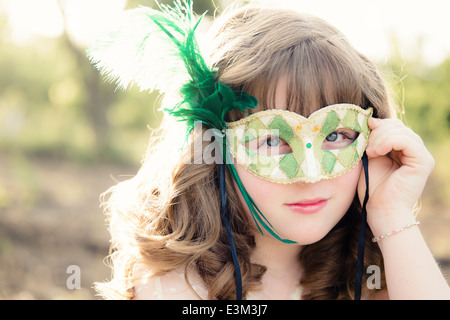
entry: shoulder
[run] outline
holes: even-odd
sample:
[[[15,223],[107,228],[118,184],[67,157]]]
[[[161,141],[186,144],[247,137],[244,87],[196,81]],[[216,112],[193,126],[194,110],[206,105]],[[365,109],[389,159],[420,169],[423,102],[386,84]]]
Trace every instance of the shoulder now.
[[[189,272],[189,285],[186,281],[184,275],[184,271],[180,270],[181,271],[173,271],[161,276],[144,277],[135,284],[134,291],[134,300],[191,300],[206,299],[207,297],[208,291],[205,285],[198,275]]]

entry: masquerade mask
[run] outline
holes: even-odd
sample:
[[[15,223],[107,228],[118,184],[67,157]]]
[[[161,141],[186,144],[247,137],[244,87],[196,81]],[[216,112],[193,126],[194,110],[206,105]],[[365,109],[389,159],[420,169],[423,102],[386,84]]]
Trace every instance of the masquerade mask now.
[[[265,180],[278,183],[315,182],[324,179],[332,179],[351,170],[360,160],[368,143],[369,129],[367,123],[373,112],[372,108],[365,110],[358,106],[349,104],[337,104],[320,109],[313,113],[307,118],[290,111],[275,109],[258,112],[238,121],[227,123],[227,138],[232,156],[246,169],[253,174]]]

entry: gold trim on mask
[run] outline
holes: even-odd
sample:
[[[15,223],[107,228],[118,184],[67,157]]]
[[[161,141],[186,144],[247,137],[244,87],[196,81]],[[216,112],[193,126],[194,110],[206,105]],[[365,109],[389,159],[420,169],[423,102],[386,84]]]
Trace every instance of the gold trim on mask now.
[[[227,138],[230,152],[240,165],[253,174],[265,180],[277,183],[314,182],[324,179],[330,179],[335,178],[353,169],[359,162],[367,145],[370,131],[367,122],[373,112],[373,108],[363,109],[357,105],[347,104],[336,104],[319,109],[306,118],[294,112],[280,109],[272,109],[258,112],[237,121],[227,123]],[[256,140],[265,136],[273,136],[281,139],[290,152],[283,152],[272,154],[262,154],[248,148],[249,144],[255,144]],[[326,138],[331,134],[345,129],[359,133],[352,143],[339,149],[323,150],[322,146]]]

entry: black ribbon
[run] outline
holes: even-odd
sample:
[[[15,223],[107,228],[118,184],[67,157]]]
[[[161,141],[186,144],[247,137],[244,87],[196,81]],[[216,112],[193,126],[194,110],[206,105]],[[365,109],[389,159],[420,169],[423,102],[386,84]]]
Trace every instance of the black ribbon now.
[[[369,185],[368,162],[368,158],[365,152],[364,153],[362,159],[364,170],[365,179],[366,185],[366,189],[361,212],[361,217],[359,235],[357,257],[356,279],[355,288],[355,295],[354,300],[361,300],[361,294],[362,280],[364,269],[364,253],[366,240],[367,218],[366,204],[367,204],[369,197]]]
[[[233,261],[235,269],[236,296],[236,300],[242,300],[242,283],[241,272],[234,241],[230,227],[226,215],[226,194],[225,175],[225,171],[226,163],[222,163],[220,170],[220,191],[221,195],[222,215],[222,220],[227,232],[228,237]]]

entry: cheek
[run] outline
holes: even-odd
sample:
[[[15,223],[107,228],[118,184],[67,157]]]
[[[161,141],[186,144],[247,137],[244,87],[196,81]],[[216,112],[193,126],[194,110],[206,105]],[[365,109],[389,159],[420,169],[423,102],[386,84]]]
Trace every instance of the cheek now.
[[[264,180],[257,177],[245,169],[239,164],[235,164],[235,168],[242,183],[247,191],[257,203],[258,197],[263,199],[270,195],[274,193],[274,184],[270,182]],[[242,196],[239,191],[239,196]],[[236,185],[236,191],[238,189]]]
[[[239,177],[244,187],[253,200],[258,206],[265,216],[272,211],[276,203],[272,200],[279,198],[285,192],[281,189],[285,186],[267,181],[257,177],[238,164],[234,164]],[[238,187],[236,182],[233,183],[241,202],[242,206],[248,217],[250,222],[254,222],[249,209]]]
[[[351,204],[354,199],[360,179],[362,170],[362,162],[360,161],[353,169],[346,173],[332,180],[333,182],[333,187],[336,191],[338,198],[339,202],[341,202],[343,206],[348,208]]]

